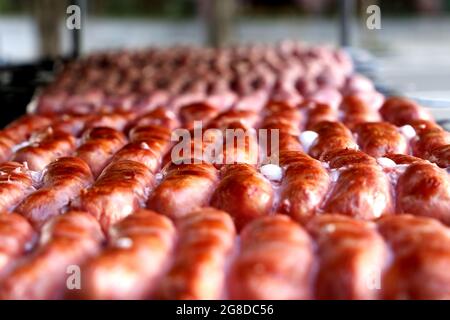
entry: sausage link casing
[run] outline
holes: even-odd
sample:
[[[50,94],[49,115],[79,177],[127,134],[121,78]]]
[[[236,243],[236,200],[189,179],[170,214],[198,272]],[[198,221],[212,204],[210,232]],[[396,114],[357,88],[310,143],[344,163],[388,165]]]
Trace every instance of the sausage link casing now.
[[[387,177],[379,166],[368,165],[364,164],[357,164],[337,170],[333,173],[338,175],[329,195],[323,205],[322,209],[327,212],[335,213],[335,212],[347,215],[361,219],[366,219],[368,220],[377,218],[382,215],[392,213],[394,209],[394,202],[392,198],[392,192],[388,177]]]
[[[30,195],[21,203],[16,207],[15,211],[23,215],[32,223],[35,228],[40,229],[44,223],[52,217],[58,215],[69,205],[70,201],[76,198],[82,190],[89,187],[93,182],[93,178],[89,167],[82,159],[73,157],[64,157],[56,160],[50,164],[44,169],[44,173],[42,179],[43,184],[41,188]]]
[[[407,153],[408,147],[405,137],[399,133],[396,127],[389,123],[383,122],[369,122],[365,123],[361,123],[355,127],[354,131],[357,135],[357,141],[361,149],[361,150],[374,157],[381,157],[388,153]]]
[[[324,214],[313,218],[306,225],[307,229],[311,234],[316,244],[319,266],[315,279],[315,295],[317,299],[351,299],[366,300],[379,298],[381,276],[385,268],[388,256],[388,249],[382,237],[378,234],[375,224],[340,215]]]
[[[391,97],[386,99],[379,111],[384,120],[398,126],[402,126],[413,122],[417,120],[431,120],[432,118],[423,108],[413,101],[409,99],[405,98],[395,97]]]
[[[245,164],[227,165],[222,170],[222,178],[211,199],[211,205],[219,209],[227,212],[232,216],[238,231],[250,221],[256,218],[270,214],[273,206],[274,192],[269,181],[264,178],[254,167]]]
[[[13,270],[0,286],[0,299],[14,299],[23,300],[61,299],[70,282],[71,266],[78,267],[90,257],[98,253],[103,236],[102,232],[98,223],[92,215],[84,212],[73,211],[57,217],[45,226],[42,232],[39,246],[35,252]]]
[[[297,221],[301,221],[313,215],[320,204],[323,200],[329,187],[330,180],[326,171],[320,163],[303,153],[299,152],[283,152],[280,156],[280,164],[284,169],[284,176],[282,180],[278,208],[278,212],[287,214]]]
[[[259,218],[247,225],[242,232],[240,249],[231,266],[228,284],[229,299],[312,299],[312,288],[311,284],[313,260],[313,247],[309,236],[302,228],[288,217],[281,215]]]
[[[318,136],[316,140],[310,148],[309,153],[313,158],[318,159],[322,159],[330,152],[345,149],[357,149],[357,144],[353,140],[350,130],[345,127],[341,122],[335,122],[325,121],[319,123],[312,128],[312,131],[317,132]]]
[[[12,209],[26,197],[27,195],[35,190],[33,186],[33,180],[30,171],[22,164],[14,162],[6,162],[1,164],[0,165],[0,211],[7,211]]]
[[[179,239],[175,259],[168,273],[163,279],[157,296],[164,299],[193,299],[198,300],[222,298],[225,285],[225,277],[226,261],[230,254],[234,244],[235,236],[235,230],[232,220],[227,213],[210,208],[205,208],[195,212],[191,213],[181,218],[177,224],[179,231]]]
[[[435,218],[443,222],[448,225],[450,224],[450,179],[447,172],[430,163],[412,163],[399,178],[396,189],[397,197],[397,212],[402,213],[410,213],[416,215],[426,216]]]
[[[26,219],[15,213],[10,213],[2,212],[0,215],[0,281],[6,275],[14,265],[18,258],[28,249],[27,246],[33,243],[35,236],[33,229]]]
[[[145,165],[137,162],[125,160],[114,162],[107,166],[91,188],[82,191],[79,198],[75,200],[72,206],[74,208],[86,211],[90,213],[99,220],[103,230],[107,231],[110,226],[118,222],[139,208],[140,204],[145,201],[148,192],[154,183],[154,176]]]
[[[390,246],[393,253],[392,262],[383,276],[382,287],[382,299],[450,299],[450,275],[448,271],[450,264],[450,230],[434,219],[409,215],[385,216],[378,223],[379,231]]]
[[[109,233],[109,246],[98,256],[87,263],[82,269],[83,277],[81,296],[84,299],[141,299],[148,298],[156,287],[158,279],[164,270],[173,246],[175,238],[175,229],[171,221],[164,216],[147,210],[139,210],[112,227]]]
[[[218,177],[217,169],[213,165],[205,163],[199,164],[179,164],[181,165],[170,164],[165,170],[165,176],[162,182],[151,193],[147,203],[147,208],[166,215],[171,218],[179,218],[197,209],[208,205],[212,194],[217,183]]]
[[[41,171],[51,162],[60,157],[67,156],[75,149],[76,141],[72,135],[59,131],[48,130],[47,132],[41,134],[34,143],[18,150],[13,157],[13,161],[24,163],[26,162],[30,170],[37,171]]]
[[[85,161],[89,166],[94,177],[98,177],[98,176],[118,150],[125,145],[126,141],[125,136],[121,132],[111,128],[105,127],[97,127],[88,131],[84,136],[84,143],[76,150],[75,155]]]

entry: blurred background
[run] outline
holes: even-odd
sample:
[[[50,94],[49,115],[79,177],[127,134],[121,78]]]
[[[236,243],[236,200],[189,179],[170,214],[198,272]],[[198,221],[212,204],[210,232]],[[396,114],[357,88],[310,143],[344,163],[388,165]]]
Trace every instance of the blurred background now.
[[[35,87],[51,80],[56,61],[100,50],[188,44],[218,46],[254,42],[272,43],[286,39],[300,40],[309,43],[324,43],[346,47],[356,62],[359,71],[371,77],[381,91],[410,96],[431,107],[440,108],[450,107],[450,0],[247,0],[83,0],[75,1],[53,0],[0,0],[0,95],[2,104],[21,103],[30,99]],[[82,9],[82,22],[80,31],[69,30],[66,25],[67,14],[66,9],[69,4],[78,4]],[[369,15],[366,10],[372,3],[381,7],[381,29],[371,30],[365,25]]]

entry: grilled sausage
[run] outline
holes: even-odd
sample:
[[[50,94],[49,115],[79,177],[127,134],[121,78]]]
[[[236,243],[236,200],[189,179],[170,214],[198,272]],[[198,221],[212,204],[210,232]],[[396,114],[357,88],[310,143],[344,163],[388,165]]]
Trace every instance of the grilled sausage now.
[[[54,131],[50,129],[39,135],[33,143],[16,151],[16,152],[12,160],[20,163],[24,163],[26,162],[30,170],[37,171],[41,171],[51,162],[59,157],[68,156],[75,148],[76,144],[76,140],[72,135],[62,132]]]
[[[401,213],[409,213],[417,215],[432,217],[442,221],[446,224],[450,224],[450,179],[446,171],[435,166],[429,163],[423,163],[417,162],[410,165],[400,177],[398,181],[396,189],[397,198],[397,211]]]
[[[15,213],[10,213],[2,212],[0,215],[0,281],[5,277],[14,266],[15,263],[20,256],[25,253],[34,242],[35,236],[33,229],[26,219]]]
[[[294,220],[301,221],[313,215],[320,204],[323,200],[329,187],[330,180],[326,171],[318,161],[300,152],[285,152],[280,154],[280,164],[284,170],[284,176],[282,180],[279,197],[278,212],[290,215]]]
[[[244,164],[228,165],[222,169],[222,178],[217,188],[212,195],[211,202],[212,206],[227,212],[232,216],[238,231],[249,222],[257,217],[268,215],[272,210],[274,198],[274,192],[269,181],[264,178],[254,167]]]
[[[385,214],[391,214],[394,210],[394,201],[392,198],[392,192],[390,183],[388,178],[379,166],[363,164],[357,164],[338,169],[331,173],[332,180],[335,181],[329,194],[326,200],[322,205],[322,209],[327,212],[336,212],[358,218],[370,220],[377,218]]]
[[[360,95],[354,94],[345,97],[340,107],[340,112],[343,114],[342,121],[350,130],[353,130],[358,124],[368,122],[374,122],[381,121],[381,118],[377,110],[372,108]]]
[[[176,218],[181,217],[201,207],[208,205],[212,194],[217,183],[218,177],[217,169],[213,165],[204,163],[198,164],[179,164],[181,165],[169,164],[164,170],[164,179],[151,193],[147,203],[147,208],[166,215],[172,218]]]
[[[16,207],[15,211],[26,217],[32,224],[35,228],[40,229],[44,223],[52,217],[62,213],[68,206],[71,200],[77,197],[82,190],[90,186],[93,182],[93,176],[87,164],[81,158],[67,157],[56,159],[44,169],[41,188],[30,195]]]
[[[140,204],[145,201],[148,194],[154,183],[154,176],[145,165],[137,162],[125,160],[114,162],[107,166],[91,188],[82,191],[79,197],[74,202],[72,206],[74,208],[86,211],[90,213],[99,220],[104,231],[108,230],[110,226],[121,220],[139,208]]]
[[[135,212],[114,226],[110,229],[109,245],[101,254],[87,263],[82,270],[83,275],[81,297],[85,299],[143,299],[148,297],[157,286],[158,277],[162,275],[174,244],[175,236],[175,229],[171,221],[167,218],[154,212],[143,210]]]
[[[345,149],[356,149],[358,148],[357,144],[353,141],[352,134],[342,123],[325,121],[326,122],[321,122],[312,128],[312,131],[316,132],[318,136],[316,140],[309,149],[309,153],[313,158],[318,159],[323,159],[329,152],[334,151]]]
[[[75,155],[85,161],[88,165],[94,177],[98,177],[102,171],[117,151],[124,146],[126,142],[126,138],[121,132],[111,128],[105,127],[97,127],[86,132],[83,138],[84,141],[80,147],[76,150]]]
[[[388,249],[382,237],[378,234],[375,224],[350,218],[343,215],[333,215],[325,214],[312,218],[307,225],[307,229],[311,234],[317,246],[317,251],[319,266],[315,279],[315,295],[317,299],[354,299],[363,300],[376,299],[380,297],[381,276],[385,268],[388,256]]]
[[[79,266],[89,258],[98,253],[103,236],[99,224],[89,213],[73,211],[57,217],[48,223],[42,232],[39,246],[36,251],[21,264],[14,269],[0,286],[0,298],[9,300],[16,299],[21,300],[28,299],[61,299],[65,290],[70,286],[77,286],[76,280],[71,284],[70,274],[73,266]]]
[[[409,215],[396,215],[382,218],[378,223],[379,230],[390,246],[393,253],[392,263],[384,274],[381,288],[382,288],[382,299],[450,299],[450,276],[447,271],[450,264],[450,230],[434,219]]]
[[[175,259],[167,274],[163,279],[157,296],[164,299],[194,299],[198,300],[209,299],[222,299],[225,285],[225,273],[226,261],[230,254],[234,244],[235,230],[230,216],[224,212],[209,208],[205,208],[180,218],[177,225],[179,230],[179,239]]]
[[[228,284],[229,299],[312,299],[312,290],[311,283],[313,259],[313,250],[311,241],[307,233],[287,216],[276,215],[269,217],[263,217],[252,222],[245,227],[241,234],[241,243],[239,252],[231,267]]]
[[[402,126],[413,122],[417,120],[432,120],[431,115],[423,108],[413,101],[409,99],[405,98],[397,97],[391,97],[386,99],[379,111],[384,120],[398,126]]]
[[[8,162],[0,164],[0,211],[7,211],[12,209],[19,203],[29,194],[35,190],[34,185],[38,182],[33,180],[32,174],[27,167],[22,164],[14,162]]]
[[[365,122],[367,123],[362,123],[356,126],[354,131],[357,135],[357,141],[362,151],[363,151],[374,157],[381,157],[388,153],[407,153],[408,149],[407,142],[404,136],[400,134],[395,126],[385,122]]]

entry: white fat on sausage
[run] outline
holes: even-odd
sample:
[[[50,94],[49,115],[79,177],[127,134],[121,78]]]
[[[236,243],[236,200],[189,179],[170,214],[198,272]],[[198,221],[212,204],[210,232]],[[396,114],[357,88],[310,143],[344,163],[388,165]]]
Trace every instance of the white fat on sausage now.
[[[305,152],[308,153],[310,149],[315,143],[318,137],[318,135],[316,132],[312,131],[305,131],[301,133],[299,138]]]

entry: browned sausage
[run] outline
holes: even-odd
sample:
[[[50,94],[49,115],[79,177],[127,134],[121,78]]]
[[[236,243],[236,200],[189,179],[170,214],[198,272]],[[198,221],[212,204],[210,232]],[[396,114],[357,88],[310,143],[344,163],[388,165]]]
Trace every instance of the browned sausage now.
[[[86,122],[90,121],[94,116],[92,115],[76,115],[62,114],[64,115],[54,117],[52,125],[52,129],[56,131],[60,131],[65,132],[74,136],[79,137],[82,133]]]
[[[135,119],[136,115],[132,112],[122,111],[124,112],[101,113],[97,114],[91,119],[85,123],[84,131],[94,128],[99,127],[106,127],[114,129],[118,131],[122,131],[126,129],[127,125]]]
[[[176,218],[181,217],[201,207],[208,205],[212,194],[217,183],[218,177],[217,169],[213,165],[205,163],[199,164],[181,164],[179,165],[171,164],[166,167],[164,171],[164,179],[151,193],[147,203],[147,208],[166,215],[172,218]]]
[[[407,153],[408,149],[406,138],[401,134],[399,132],[395,126],[389,123],[383,122],[367,122],[356,125],[354,131],[357,135],[357,141],[362,151],[363,151],[374,157],[381,157],[388,153]]]
[[[36,189],[32,186],[38,182],[33,181],[31,173],[25,165],[14,162],[7,162],[0,164],[0,211],[7,211],[12,209],[19,203],[29,194]]]
[[[420,157],[425,159],[429,159],[435,149],[439,149],[450,144],[450,133],[443,130],[433,129],[428,130],[424,130],[411,140],[412,151],[415,156]]]
[[[330,152],[345,149],[357,149],[357,144],[353,140],[352,135],[349,129],[345,127],[342,123],[325,121],[319,123],[311,129],[319,135],[309,150],[309,154],[313,157],[317,159],[323,159]]]
[[[380,109],[380,113],[384,120],[398,126],[402,126],[413,122],[417,120],[432,120],[431,115],[423,108],[413,101],[409,99],[400,97],[391,97],[387,98],[383,105]]]
[[[154,125],[159,126],[170,129],[174,129],[179,126],[179,122],[175,115],[173,111],[167,109],[162,107],[159,107],[137,119],[135,123],[135,127],[141,126]]]
[[[450,299],[450,275],[446,271],[450,265],[450,230],[434,219],[409,215],[396,215],[382,218],[378,223],[379,230],[390,246],[393,252],[392,262],[383,276],[382,287],[382,298],[387,299]]]
[[[239,252],[231,267],[228,284],[229,299],[312,299],[312,288],[311,284],[313,260],[313,249],[311,241],[307,233],[287,216],[281,215],[259,218],[247,225],[242,232]]]
[[[139,208],[140,204],[145,201],[148,194],[154,183],[154,176],[145,165],[137,162],[125,160],[114,162],[107,166],[91,188],[82,191],[79,198],[75,200],[72,206],[74,208],[86,211],[90,213],[99,220],[102,227],[105,232],[112,225],[121,220]]]
[[[131,143],[140,143],[144,142],[153,150],[157,151],[159,154],[163,154],[167,152],[170,146],[171,137],[171,133],[169,129],[161,126],[155,125],[149,125],[145,126],[139,126],[135,127],[130,131],[129,136]]]
[[[332,122],[333,121],[337,121],[337,112],[330,105],[326,104],[311,102],[311,105],[307,105],[307,118],[308,116],[307,122],[305,126],[306,130],[310,130],[316,125],[321,122],[326,121]]]
[[[270,183],[266,178],[257,172],[255,168],[249,165],[243,164],[225,166],[222,170],[222,178],[211,199],[211,205],[227,212],[232,216],[238,230],[253,219],[270,214],[273,206],[274,196],[274,192]]]
[[[410,165],[399,179],[396,188],[397,198],[397,211],[401,213],[410,213],[415,215],[428,216],[440,220],[446,224],[450,224],[450,179],[446,171],[432,164],[416,162]]]
[[[85,161],[89,166],[94,177],[98,177],[102,171],[117,151],[124,146],[126,142],[126,138],[121,132],[111,128],[105,127],[97,127],[90,130],[84,134],[82,145],[76,150],[75,155]]]
[[[230,254],[234,244],[235,236],[235,230],[230,216],[224,212],[209,208],[205,208],[196,212],[191,213],[183,217],[178,221],[179,239],[174,261],[168,273],[163,279],[160,287],[157,296],[164,299],[194,299],[198,300],[209,299],[222,299],[225,287],[225,275],[226,261]]]
[[[392,160],[397,164],[404,165],[408,165],[417,162],[425,162],[427,161],[413,156],[402,154],[388,154],[384,156]]]
[[[437,164],[438,166],[442,168],[446,168],[450,167],[450,144],[448,144],[433,149],[428,159],[430,161]]]
[[[289,215],[294,219],[298,221],[302,221],[314,214],[319,205],[323,200],[329,187],[330,180],[326,171],[320,163],[303,153],[299,152],[282,152],[280,155],[280,164],[284,170],[284,176],[282,180],[279,197],[278,211]]]
[[[52,120],[47,116],[31,114],[27,114],[19,118],[11,123],[2,130],[2,134],[4,134],[12,140],[17,144],[25,141],[29,139],[31,135],[47,127],[51,124]]]
[[[324,214],[313,218],[308,222],[307,227],[317,246],[319,266],[315,279],[315,295],[317,299],[356,299],[363,300],[376,299],[380,297],[381,276],[387,262],[388,254],[387,247],[382,238],[377,232],[375,224],[350,218],[343,215],[334,215]]]
[[[32,245],[35,239],[35,234],[32,227],[25,218],[15,213],[10,213],[2,212],[0,215],[0,279],[7,275],[19,257],[27,251]]]
[[[165,268],[175,240],[175,229],[171,221],[164,216],[151,211],[139,210],[112,227],[110,231],[109,245],[100,255],[87,263],[82,270],[83,275],[81,297],[85,299],[143,299],[148,297],[156,287],[158,280]]]
[[[42,232],[39,246],[35,252],[16,268],[0,286],[0,299],[17,299],[21,300],[28,299],[60,299],[69,284],[70,266],[79,266],[89,258],[98,253],[103,235],[97,220],[89,214],[84,212],[73,211],[57,217],[47,224]]]
[[[57,215],[67,208],[71,200],[77,197],[83,189],[88,188],[93,182],[93,177],[88,165],[82,159],[73,157],[64,157],[56,160],[47,166],[44,170],[41,188],[27,197],[25,200],[16,207],[15,211],[23,215],[32,223],[35,228],[40,229],[44,223],[52,217]]]
[[[36,141],[29,145],[16,151],[12,161],[23,163],[26,162],[30,170],[37,171],[41,171],[51,162],[60,157],[67,156],[76,148],[76,139],[71,135],[64,132],[59,132],[50,129],[36,137]]]
[[[332,187],[326,201],[322,204],[322,209],[327,212],[334,213],[339,213],[362,219],[368,220],[377,218],[382,215],[392,213],[394,209],[391,186],[388,178],[379,166],[363,164],[357,164],[338,169],[331,173],[332,178],[335,182]]]
[[[344,98],[340,107],[340,112],[343,114],[342,121],[350,130],[354,129],[356,125],[366,122],[374,122],[381,121],[381,118],[377,110],[371,107],[361,96],[355,94],[344,97]]]
[[[218,115],[219,111],[218,109],[208,104],[204,103],[192,103],[181,108],[179,112],[179,116],[181,120],[183,127],[189,129],[193,127],[195,121],[203,121],[202,125],[204,126],[212,119]]]

